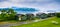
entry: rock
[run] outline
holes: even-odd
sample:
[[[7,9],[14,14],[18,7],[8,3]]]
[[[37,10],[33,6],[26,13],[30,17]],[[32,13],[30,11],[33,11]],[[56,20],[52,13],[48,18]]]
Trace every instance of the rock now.
[[[40,20],[34,20],[34,22],[38,22]]]
[[[58,22],[56,21],[52,21],[53,24],[58,24]]]

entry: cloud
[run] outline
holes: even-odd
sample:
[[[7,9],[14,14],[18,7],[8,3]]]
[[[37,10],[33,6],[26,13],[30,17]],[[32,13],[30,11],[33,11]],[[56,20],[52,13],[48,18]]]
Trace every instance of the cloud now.
[[[3,2],[8,0],[0,0],[0,2]]]
[[[48,10],[59,10],[60,8],[60,0],[0,0],[0,7],[10,7],[14,6],[17,7],[32,7],[37,9],[38,10],[44,11],[44,12]]]

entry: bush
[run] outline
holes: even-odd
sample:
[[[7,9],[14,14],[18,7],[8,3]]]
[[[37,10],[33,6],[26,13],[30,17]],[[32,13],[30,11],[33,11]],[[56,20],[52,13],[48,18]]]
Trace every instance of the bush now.
[[[60,13],[56,13],[56,16],[59,17],[60,17]]]
[[[5,21],[12,20],[16,20],[15,15],[16,17],[16,12],[12,9],[5,10],[3,9],[1,10],[2,14],[1,12],[0,17],[1,20],[0,21]]]

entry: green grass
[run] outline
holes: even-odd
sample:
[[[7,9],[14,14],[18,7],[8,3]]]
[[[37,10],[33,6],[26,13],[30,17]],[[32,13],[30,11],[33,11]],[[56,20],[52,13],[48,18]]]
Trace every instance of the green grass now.
[[[0,25],[3,24],[1,25],[6,24],[14,24],[20,21],[10,20],[12,21],[4,21],[0,22]]]
[[[51,18],[53,19],[50,19],[42,21],[32,23],[28,24],[25,24],[17,26],[11,26],[14,27],[60,27],[60,22],[60,18],[52,17]],[[56,21],[59,22],[59,24],[57,25],[52,23],[52,21]]]

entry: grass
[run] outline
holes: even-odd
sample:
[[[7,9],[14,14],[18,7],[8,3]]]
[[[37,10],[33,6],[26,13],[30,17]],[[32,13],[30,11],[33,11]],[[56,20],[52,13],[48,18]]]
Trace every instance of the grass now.
[[[19,21],[12,20],[10,21],[4,21],[0,22],[0,25],[7,24],[14,24],[18,22]]]
[[[25,24],[17,26],[11,26],[14,27],[60,27],[60,22],[60,18],[54,17],[50,17],[53,19],[49,19],[42,21],[36,22],[28,24]],[[59,24],[57,25],[52,23],[52,21],[56,21],[59,22]]]

